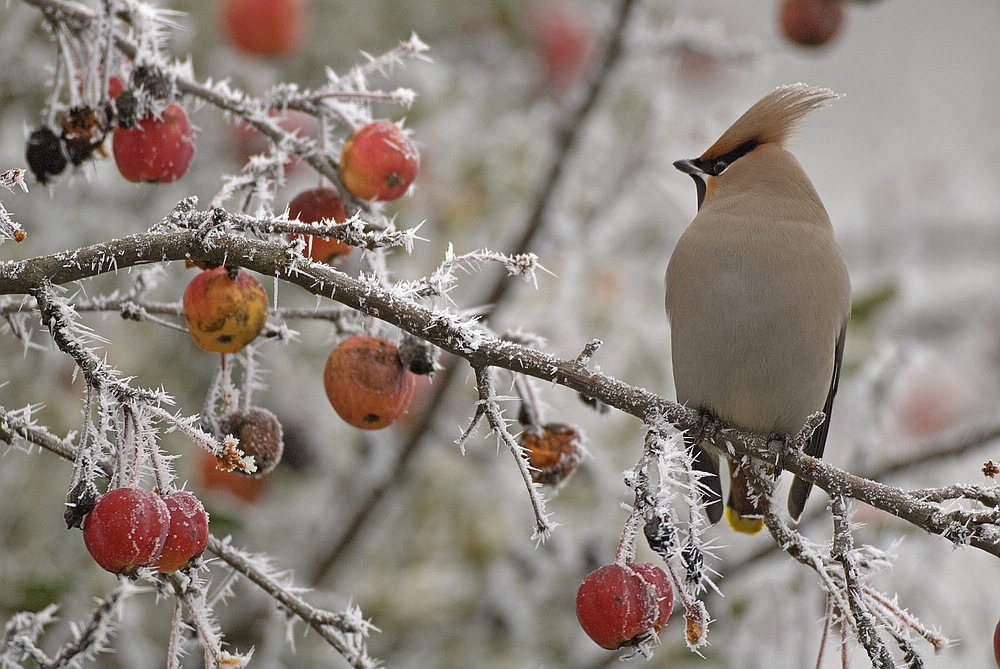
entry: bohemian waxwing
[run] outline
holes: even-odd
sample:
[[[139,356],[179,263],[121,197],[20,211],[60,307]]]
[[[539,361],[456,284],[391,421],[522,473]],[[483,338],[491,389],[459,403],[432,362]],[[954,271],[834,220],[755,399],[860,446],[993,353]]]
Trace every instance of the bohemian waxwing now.
[[[810,415],[821,410],[829,417],[837,387],[851,302],[849,275],[825,208],[800,163],[782,146],[803,116],[839,97],[829,90],[800,84],[779,87],[752,106],[699,158],[674,162],[676,168],[694,177],[698,196],[698,213],[678,241],[666,271],[666,309],[671,328],[673,373],[678,402],[710,413],[728,424],[762,435],[796,435]],[[737,531],[755,533],[763,527],[759,503],[755,502],[739,464],[727,458],[730,475],[729,495],[725,510],[728,523]],[[696,467],[707,474],[703,482],[715,495],[706,499],[706,512],[714,524],[722,515],[719,450],[705,441],[693,450]],[[812,484],[796,478],[788,498],[789,513],[796,521],[803,509]],[[821,458],[828,433],[828,419],[816,430],[805,452]],[[697,437],[687,435],[689,448]]]

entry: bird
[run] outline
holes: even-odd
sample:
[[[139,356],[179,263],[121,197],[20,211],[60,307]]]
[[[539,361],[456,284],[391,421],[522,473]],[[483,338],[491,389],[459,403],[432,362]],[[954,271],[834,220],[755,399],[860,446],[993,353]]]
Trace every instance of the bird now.
[[[799,84],[780,86],[751,106],[700,157],[672,163],[696,181],[698,212],[679,238],[669,260],[665,277],[665,305],[670,328],[673,378],[678,402],[740,429],[777,439],[797,434],[812,414],[821,410],[827,417],[812,435],[803,452],[822,458],[832,406],[838,385],[851,306],[851,283],[843,254],[835,238],[831,221],[818,193],[799,162],[785,146],[805,115],[841,97],[828,89]],[[764,527],[760,501],[752,492],[743,464],[706,440],[697,431],[684,434],[695,468],[702,473],[703,504],[710,523],[717,523],[723,514],[719,456],[726,458],[731,480],[724,510],[728,524],[736,531],[754,535]],[[798,521],[812,486],[796,476],[788,496],[789,516]]]

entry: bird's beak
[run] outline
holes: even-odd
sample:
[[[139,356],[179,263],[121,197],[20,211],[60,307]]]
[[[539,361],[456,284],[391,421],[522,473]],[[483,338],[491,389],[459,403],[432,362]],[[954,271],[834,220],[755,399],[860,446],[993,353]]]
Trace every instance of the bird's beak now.
[[[674,162],[673,165],[676,169],[686,174],[693,175],[703,174],[703,169],[696,164],[697,159],[686,159],[684,160],[679,160]]]
[[[691,176],[695,183],[697,194],[697,203],[699,210],[704,203],[708,192],[708,177],[702,163],[699,159],[686,159],[674,162],[673,166],[680,171]]]

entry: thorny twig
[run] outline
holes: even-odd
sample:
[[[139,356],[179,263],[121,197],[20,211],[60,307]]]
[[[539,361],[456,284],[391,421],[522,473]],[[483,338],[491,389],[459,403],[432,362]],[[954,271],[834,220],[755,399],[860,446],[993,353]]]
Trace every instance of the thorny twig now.
[[[643,454],[631,471],[627,472],[625,483],[635,492],[633,508],[623,530],[615,561],[632,559],[639,523],[644,523],[643,532],[650,547],[662,560],[679,599],[685,610],[685,640],[688,647],[695,651],[707,644],[710,619],[707,608],[700,598],[701,593],[708,588],[717,589],[710,576],[715,572],[704,562],[706,555],[711,557],[711,548],[701,536],[707,525],[701,510],[703,485],[694,469],[690,453],[684,445],[682,436],[660,416],[649,418]],[[676,510],[677,505],[687,510],[688,520],[682,522]]]
[[[362,617],[360,610],[353,606],[343,614],[315,608],[297,594],[298,587],[283,582],[272,574],[266,560],[237,549],[228,541],[223,541],[210,535],[208,550],[223,560],[229,567],[255,584],[289,611],[312,628],[356,669],[375,669],[379,663],[367,654],[365,639],[375,628]],[[45,430],[28,425],[16,416],[0,407],[0,439],[10,442],[15,438],[21,438],[71,461],[76,459],[76,449],[72,444],[54,438]],[[159,417],[168,419],[175,425],[187,424],[164,412],[155,412]],[[176,574],[169,577],[174,580],[182,578]]]
[[[36,663],[40,669],[67,669],[80,666],[81,659],[91,658],[106,649],[106,644],[112,631],[111,617],[117,614],[124,599],[137,589],[128,581],[122,581],[115,590],[97,604],[86,624],[74,632],[74,639],[66,643],[51,658],[37,646],[37,641],[45,627],[56,621],[56,605],[52,605],[37,613],[18,613],[6,625],[3,637],[0,641],[0,666],[21,667],[18,656],[29,658]]]
[[[787,525],[777,513],[772,498],[764,499],[764,522],[771,535],[787,554],[815,571],[834,611],[839,613],[837,620],[846,633],[856,639],[865,648],[875,668],[890,669],[896,666],[889,651],[878,632],[883,631],[892,636],[907,658],[916,654],[908,636],[914,632],[929,642],[936,653],[950,642],[940,635],[929,630],[891,599],[862,582],[867,573],[890,564],[888,556],[872,546],[854,548],[845,496],[835,493],[833,497],[834,535],[832,544],[827,549],[817,546]]]
[[[111,632],[111,623],[109,619],[117,613],[125,598],[137,589],[129,581],[123,581],[94,609],[90,619],[84,628],[77,633],[76,639],[62,647],[56,655],[46,664],[42,664],[40,669],[54,669],[75,666],[77,658],[92,656],[104,650],[104,645]]]
[[[0,200],[0,244],[5,239],[12,239],[19,243],[26,238],[26,233],[18,223],[12,219],[4,204]],[[27,187],[24,181],[24,169],[14,168],[0,173],[0,186],[8,190],[13,190],[13,186],[17,185],[26,193]]]
[[[38,638],[43,634],[45,628],[56,620],[57,605],[53,604],[36,613],[21,612],[14,615],[5,625],[4,634],[0,642],[0,666],[10,665],[19,666],[20,660],[29,659],[40,665],[44,664],[50,661],[48,657],[37,645]]]
[[[208,549],[227,563],[232,568],[245,576],[284,607],[303,621],[344,657],[355,669],[375,669],[379,663],[369,656],[364,641],[371,631],[377,631],[375,627],[365,620],[357,607],[351,607],[346,613],[335,613],[318,609],[310,605],[296,593],[294,588],[284,584],[257,566],[261,560],[233,547],[230,542],[210,537]]]
[[[834,494],[831,498],[831,508],[834,526],[834,534],[831,552],[831,557],[842,565],[843,581],[850,614],[853,618],[856,637],[871,659],[873,666],[882,669],[893,669],[894,663],[888,649],[878,634],[873,616],[864,603],[860,580],[861,578],[853,553],[853,539],[850,525],[848,504],[843,496]]]
[[[335,114],[347,128],[353,128],[361,111],[346,112],[333,95],[334,91],[349,93],[359,91],[358,84],[368,75],[385,70],[389,65],[402,62],[403,58],[424,59],[427,46],[415,34],[382,56],[371,59],[370,63],[354,70],[348,76],[338,77],[331,69],[327,72],[329,84],[317,93],[299,93],[296,87],[285,90],[280,88],[268,95],[270,104],[231,90],[226,82],[202,83],[189,76],[183,64],[169,67],[174,86],[179,93],[194,97],[243,119],[267,137],[282,151],[292,151],[336,187],[353,211],[370,212],[369,205],[353,197],[343,186],[335,160],[325,153],[316,150],[315,142],[283,129],[267,112],[274,108],[295,108],[325,118]],[[129,24],[137,34],[137,40],[130,37],[124,30],[114,29],[110,36],[116,49],[135,62],[152,57],[159,51],[160,28],[172,26],[173,13],[158,8],[150,10],[143,5],[128,3],[127,9],[117,12],[116,18]],[[89,29],[98,23],[98,12],[74,0],[22,0],[37,7],[58,26],[68,25],[74,33]],[[414,93],[400,91],[384,96],[384,100],[405,106],[412,104]],[[58,63],[69,61],[61,58]]]
[[[190,614],[193,626],[202,642],[204,650],[206,667],[231,667],[238,669],[247,666],[253,654],[253,648],[246,654],[233,653],[225,650],[221,632],[206,602],[206,583],[197,574],[183,575],[175,573],[163,577],[172,585],[177,603],[181,602]],[[175,612],[175,625],[180,622]]]
[[[61,350],[75,360],[88,385],[98,390],[110,392],[123,402],[137,401],[147,403],[171,402],[169,396],[162,392],[138,389],[133,388],[117,378],[119,373],[93,353],[80,336],[92,336],[92,333],[81,324],[75,322],[73,309],[68,301],[56,294],[52,284],[43,279],[40,283],[30,289],[38,303],[42,321]]]
[[[503,416],[499,403],[503,398],[497,395],[489,368],[475,368],[479,399],[475,416],[472,422],[473,427],[484,416],[500,444],[506,446],[516,460],[519,471],[527,489],[535,519],[535,528],[531,538],[539,542],[545,542],[557,525],[550,521],[549,516],[545,509],[545,499],[540,492],[540,485],[533,482],[529,464],[521,446],[507,429],[507,421]],[[470,433],[468,429],[463,436],[462,444]]]
[[[473,367],[495,366],[554,382],[639,418],[660,414],[681,429],[693,428],[702,422],[698,413],[587,367],[582,367],[573,359],[563,359],[495,337],[475,321],[460,318],[452,312],[426,308],[370,280],[354,278],[332,268],[289,256],[284,243],[253,239],[214,227],[206,236],[202,228],[181,228],[168,232],[145,233],[79,249],[72,255],[61,253],[25,261],[0,263],[0,292],[35,292],[38,298],[39,277],[51,276],[52,283],[63,283],[142,263],[193,258],[219,263],[226,261],[298,285],[316,295],[330,297],[349,307],[382,320],[469,361]],[[798,439],[779,452],[767,438],[715,423],[704,436],[739,456],[747,455],[806,478],[827,491],[840,491],[960,545],[967,544],[1000,557],[1000,533],[993,530],[1000,524],[1000,509],[971,512],[963,509],[943,510],[939,504],[921,500],[897,487],[863,479],[803,453]],[[104,365],[76,341],[62,339],[84,370],[107,384],[113,381]],[[219,212],[174,211],[173,217],[200,219],[220,218]],[[63,306],[43,307],[50,315],[65,317]],[[128,395],[139,391],[124,387],[119,389]]]

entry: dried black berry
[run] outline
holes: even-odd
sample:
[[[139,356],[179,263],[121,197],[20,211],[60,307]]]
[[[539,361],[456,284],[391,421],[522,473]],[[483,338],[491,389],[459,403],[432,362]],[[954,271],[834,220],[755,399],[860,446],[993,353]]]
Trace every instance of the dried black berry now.
[[[704,555],[698,546],[690,542],[681,548],[681,560],[686,570],[685,582],[694,587],[699,587],[704,577]]]
[[[122,91],[116,99],[115,103],[118,117],[118,125],[123,128],[130,128],[134,126],[140,116],[140,103],[134,89],[129,88]]]
[[[648,520],[644,526],[644,534],[651,549],[666,561],[670,560],[674,552],[676,545],[676,533],[672,525],[669,520],[665,515],[657,514]]]
[[[41,125],[30,133],[26,149],[26,159],[32,172],[40,183],[46,184],[51,177],[62,173],[68,164],[68,160],[61,141],[51,128]]]
[[[138,66],[133,71],[132,78],[133,86],[137,88],[142,87],[150,98],[157,100],[166,100],[170,98],[172,90],[172,85],[170,79],[160,70],[146,66]]]
[[[93,481],[80,480],[67,494],[67,507],[64,513],[64,518],[67,524],[67,529],[75,528],[82,528],[83,519],[95,505],[100,493]]]
[[[402,338],[398,347],[398,354],[402,363],[411,373],[419,375],[433,375],[436,370],[436,349],[431,343],[409,334],[405,334]]]
[[[63,128],[62,138],[67,156],[73,165],[78,165],[90,158],[94,150],[102,144],[107,132],[110,128],[110,122],[106,107],[94,108],[83,106],[78,106],[70,109],[64,117],[62,123]]]

